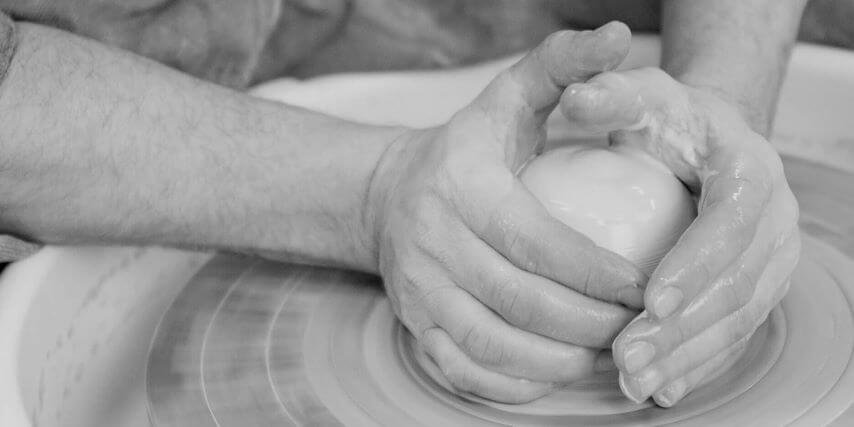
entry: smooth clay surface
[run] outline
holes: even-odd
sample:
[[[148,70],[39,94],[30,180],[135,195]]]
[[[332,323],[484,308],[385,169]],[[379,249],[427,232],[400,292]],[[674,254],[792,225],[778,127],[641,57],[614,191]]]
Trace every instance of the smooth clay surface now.
[[[664,165],[644,152],[628,146],[605,147],[573,145],[549,150],[531,161],[520,174],[521,180],[555,218],[589,237],[598,245],[620,254],[633,262],[646,273],[650,274],[696,216],[694,201],[687,189]]]

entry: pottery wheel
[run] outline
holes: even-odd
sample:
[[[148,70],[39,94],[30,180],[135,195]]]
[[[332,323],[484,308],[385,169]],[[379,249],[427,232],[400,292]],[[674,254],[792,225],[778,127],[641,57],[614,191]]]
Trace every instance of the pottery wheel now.
[[[794,274],[789,294],[752,338],[747,352],[728,372],[670,409],[631,403],[620,394],[614,373],[588,379],[530,404],[508,405],[465,399],[445,390],[436,368],[394,316],[378,279],[369,275],[223,255],[215,257],[191,280],[162,320],[153,342],[148,367],[148,395],[151,420],[161,426],[210,425],[228,426],[309,425],[469,426],[480,425],[684,425],[822,425],[834,423],[849,425],[854,417],[854,328],[854,175],[789,157],[784,161],[792,187],[802,204],[803,256]]]

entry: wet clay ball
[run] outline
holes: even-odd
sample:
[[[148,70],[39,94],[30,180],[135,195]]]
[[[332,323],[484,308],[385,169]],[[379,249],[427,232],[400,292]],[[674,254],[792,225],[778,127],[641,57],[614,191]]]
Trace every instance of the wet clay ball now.
[[[531,161],[522,171],[521,180],[554,217],[592,239],[596,244],[619,254],[631,261],[649,275],[696,216],[695,204],[689,192],[665,165],[641,150],[623,146],[606,148],[583,146],[569,146],[548,151]]]

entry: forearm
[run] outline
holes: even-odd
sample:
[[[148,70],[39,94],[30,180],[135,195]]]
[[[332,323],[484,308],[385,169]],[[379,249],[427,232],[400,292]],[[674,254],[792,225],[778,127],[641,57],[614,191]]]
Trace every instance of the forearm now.
[[[367,188],[378,158],[401,130],[360,125],[258,99],[185,76],[160,65],[70,34],[34,25],[18,25],[18,47],[0,91],[0,159],[0,220],[4,230],[48,243],[92,242],[154,244],[274,252],[286,259],[329,263],[371,270],[375,268],[374,250],[362,213]]]
[[[662,0],[662,68],[679,80],[691,86],[707,88],[738,105],[747,120],[758,133],[767,134],[771,127],[778,94],[806,0]]]

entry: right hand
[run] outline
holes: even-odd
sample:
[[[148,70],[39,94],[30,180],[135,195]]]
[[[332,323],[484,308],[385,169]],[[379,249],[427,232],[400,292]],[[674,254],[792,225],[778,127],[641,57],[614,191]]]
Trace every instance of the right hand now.
[[[442,127],[407,133],[390,146],[379,164],[368,195],[368,220],[376,231],[379,267],[395,312],[457,390],[498,401],[516,403],[533,400],[596,371],[614,368],[606,348],[642,306],[645,276],[627,260],[594,244],[591,240],[552,217],[519,180],[515,174],[526,161],[542,150],[546,138],[545,121],[567,86],[619,65],[630,47],[630,33],[624,25],[613,22],[593,32],[566,31],[553,34],[526,57],[496,77],[480,95]]]

